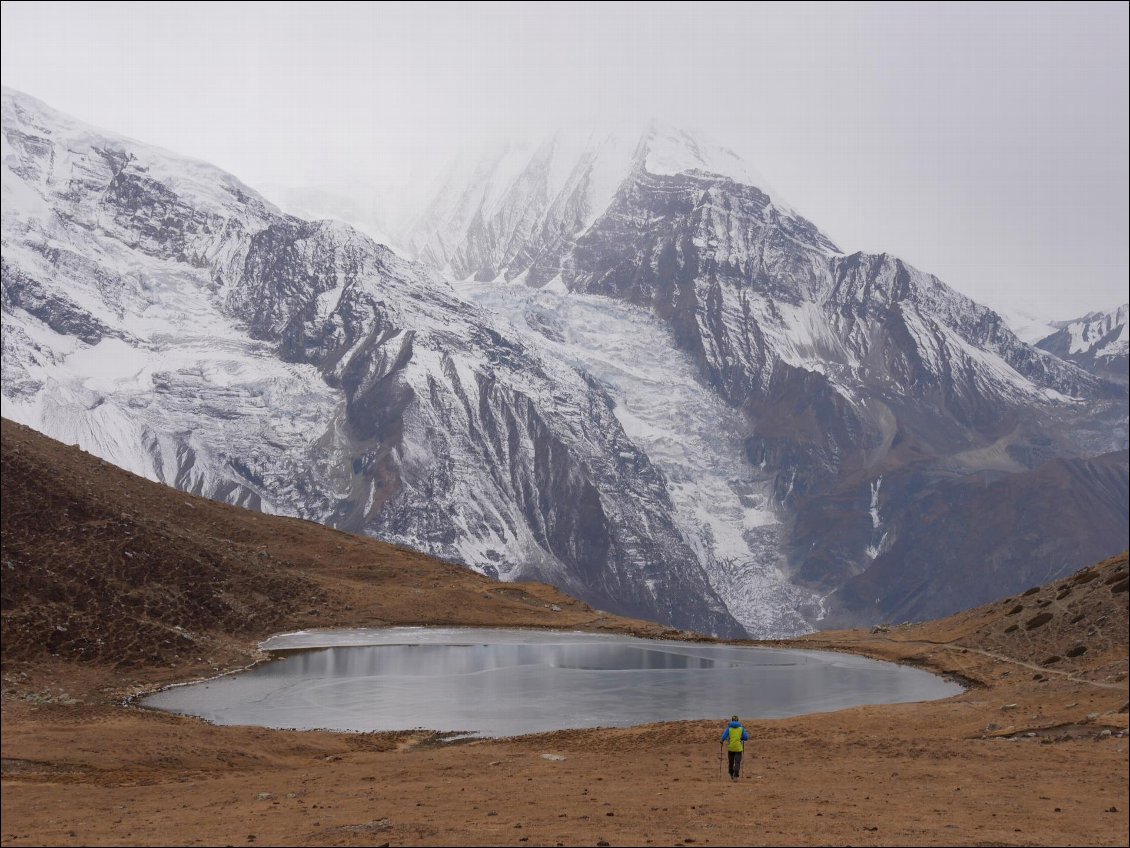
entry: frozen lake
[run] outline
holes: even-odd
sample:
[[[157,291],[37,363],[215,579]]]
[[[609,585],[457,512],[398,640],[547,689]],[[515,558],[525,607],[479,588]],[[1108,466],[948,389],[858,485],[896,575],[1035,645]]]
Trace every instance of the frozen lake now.
[[[384,731],[423,728],[493,737],[584,727],[621,726],[685,719],[771,718],[834,710],[858,705],[942,699],[962,692],[959,685],[918,669],[838,653],[648,640],[601,634],[494,629],[407,627],[304,632],[273,637],[261,645],[281,658],[232,675],[164,690],[142,700],[147,707],[198,716],[218,724],[347,731]]]

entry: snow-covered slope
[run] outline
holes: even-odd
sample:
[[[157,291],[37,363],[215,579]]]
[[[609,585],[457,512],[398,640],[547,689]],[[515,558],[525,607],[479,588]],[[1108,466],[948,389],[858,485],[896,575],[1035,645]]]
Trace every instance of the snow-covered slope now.
[[[732,150],[697,140],[682,130],[654,122],[640,135],[575,131],[558,133],[537,146],[510,146],[478,162],[456,162],[427,208],[399,239],[415,256],[457,279],[508,280],[530,271],[529,283],[539,286],[552,281],[577,241],[605,213],[629,174],[673,175],[683,173],[708,174],[742,184],[765,184]],[[774,194],[774,210],[785,217],[799,217]]]
[[[262,194],[286,213],[308,220],[337,220],[347,223],[379,243],[397,251],[398,246],[389,231],[390,207],[394,204],[379,190],[358,180],[346,185],[326,185],[322,186],[269,184],[256,186]]]
[[[1128,327],[1128,315],[1130,304],[1124,304],[1114,309],[1090,313],[1076,320],[1056,323],[1055,328],[1036,343],[1038,347],[1096,374],[1126,384],[1130,379],[1128,372],[1128,350],[1130,346],[1130,331]]]
[[[592,296],[468,281],[458,285],[459,293],[511,322],[511,332],[544,352],[545,358],[570,363],[599,381],[615,402],[614,414],[628,436],[663,476],[675,508],[674,519],[704,570],[710,584],[732,614],[750,633],[796,631],[819,619],[823,611],[818,596],[790,583],[785,575],[783,527],[772,498],[772,478],[745,462],[742,442],[749,428],[741,416],[699,380],[693,360],[675,347],[670,328],[639,307]]]
[[[652,127],[605,159],[586,151],[563,165],[551,145],[534,157],[491,168],[462,187],[450,183],[437,199],[436,209],[461,208],[460,216],[434,215],[415,230],[418,254],[453,276],[494,282],[500,292],[477,300],[510,315],[522,299],[504,280],[575,296],[603,296],[639,307],[670,327],[669,342],[692,358],[701,382],[739,412],[747,472],[752,465],[784,530],[785,569],[837,603],[837,586],[884,561],[912,517],[885,503],[888,496],[912,485],[935,486],[934,474],[1017,473],[1054,457],[1084,456],[1125,449],[1127,436],[1126,392],[1018,339],[999,315],[889,254],[846,254],[771,191],[735,155],[680,131]],[[603,348],[600,337],[624,337],[634,331],[624,322],[599,334],[574,334],[565,355],[584,363]],[[600,193],[587,191],[584,177],[593,161],[608,161]],[[836,527],[810,523],[833,503],[840,504]],[[545,177],[550,162],[557,172],[578,175],[562,189]],[[895,470],[917,475],[909,483],[896,475],[887,486],[879,481]],[[781,561],[778,553],[762,555],[764,563]],[[942,552],[936,579],[946,579]]]
[[[666,478],[624,432],[607,391],[595,380],[508,333],[505,324],[456,296],[448,284],[340,222],[306,222],[283,214],[233,177],[204,164],[81,125],[29,97],[6,91],[3,97],[3,413],[149,477],[213,497],[374,534],[462,562],[505,579],[545,578],[603,607],[712,632],[743,633],[714,590],[678,523]],[[801,618],[781,615],[795,631]]]

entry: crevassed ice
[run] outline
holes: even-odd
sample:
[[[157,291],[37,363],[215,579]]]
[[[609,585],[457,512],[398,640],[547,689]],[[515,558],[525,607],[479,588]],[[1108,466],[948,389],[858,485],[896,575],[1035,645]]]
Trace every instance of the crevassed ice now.
[[[107,335],[94,345],[60,335],[30,315],[11,327],[5,314],[5,331],[26,333],[29,342],[21,361],[29,376],[43,385],[34,395],[2,395],[3,415],[66,443],[71,443],[145,478],[215,497],[226,491],[234,477],[228,459],[238,457],[270,483],[247,488],[274,495],[258,505],[264,512],[293,511],[292,488],[302,468],[318,465],[309,433],[325,433],[341,404],[341,392],[331,388],[313,366],[281,362],[269,345],[252,340],[201,293],[207,279],[165,260],[120,250],[114,267],[131,267],[146,283],[136,291],[122,292],[130,301],[119,320],[85,288],[86,280],[73,280],[67,294],[118,329],[129,341]],[[22,267],[34,267],[38,257],[21,244],[5,244],[6,258],[20,258]],[[177,454],[190,448],[196,457],[185,469]],[[303,518],[324,519],[324,514],[303,514]]]
[[[616,403],[615,414],[630,439],[664,475],[679,530],[696,555],[710,583],[742,626],[756,636],[783,635],[809,631],[823,609],[820,597],[791,583],[783,571],[780,524],[769,500],[770,479],[746,461],[741,445],[746,428],[740,415],[699,382],[693,361],[676,347],[669,328],[642,309],[603,297],[513,285],[465,281],[453,284],[460,295],[506,319],[526,341],[600,380]]]

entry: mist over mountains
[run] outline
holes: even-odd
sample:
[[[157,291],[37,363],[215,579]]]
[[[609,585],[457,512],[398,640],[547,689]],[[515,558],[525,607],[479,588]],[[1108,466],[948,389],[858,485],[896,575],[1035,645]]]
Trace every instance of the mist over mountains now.
[[[393,220],[379,203],[340,216],[369,214],[404,256],[343,223],[290,216],[228,173],[82,124],[25,95],[5,90],[3,98],[3,413],[152,479],[216,499],[315,520],[433,553],[503,580],[539,578],[606,609],[718,634],[786,635],[818,626],[940,616],[1067,573],[1127,547],[1126,309],[1067,325],[1035,346],[1023,343],[997,314],[889,254],[845,254],[732,153],[677,129],[654,124],[641,133],[558,137],[530,150],[512,150],[450,174],[417,216]],[[310,196],[288,201],[323,211],[337,200]]]

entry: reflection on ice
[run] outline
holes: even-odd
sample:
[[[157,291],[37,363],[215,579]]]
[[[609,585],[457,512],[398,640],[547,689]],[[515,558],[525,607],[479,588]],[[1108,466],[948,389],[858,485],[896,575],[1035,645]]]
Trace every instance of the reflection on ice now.
[[[724,717],[736,712],[745,717],[776,717],[832,710],[861,704],[929,700],[957,694],[961,688],[923,671],[834,653],[645,640],[596,634],[472,629],[391,628],[382,630],[335,631],[289,634],[266,641],[264,648],[288,652],[284,658],[232,676],[165,690],[144,700],[146,706],[201,716],[216,723],[359,731],[429,729],[499,736],[581,727],[634,725],[656,721]]]

